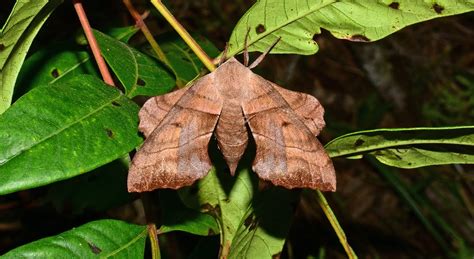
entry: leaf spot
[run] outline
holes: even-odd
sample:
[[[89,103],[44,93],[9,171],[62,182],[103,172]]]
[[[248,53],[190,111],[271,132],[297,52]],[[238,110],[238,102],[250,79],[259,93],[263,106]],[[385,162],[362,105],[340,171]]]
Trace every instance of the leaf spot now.
[[[443,11],[444,9],[445,8],[437,3],[434,3],[432,7],[437,14],[441,14]]]
[[[103,251],[101,249],[94,244],[89,242],[87,242],[89,246],[89,247],[94,254],[99,254]]]
[[[113,138],[114,134],[112,130],[108,128],[105,129],[105,130],[107,134],[107,135],[109,138]]]
[[[356,140],[354,144],[355,147],[358,147],[365,143],[366,142],[362,139],[360,138]]]
[[[120,107],[121,105],[121,104],[115,101],[113,101],[112,104],[113,106]]]
[[[209,229],[208,234],[208,236],[213,236],[217,234],[218,233],[215,233],[213,229]]]
[[[139,78],[137,80],[137,85],[140,86],[145,86],[146,84],[146,83],[143,79]]]
[[[52,77],[54,78],[58,78],[60,74],[57,68],[54,68],[51,72]]]
[[[3,51],[5,49],[5,45],[4,44],[0,44],[0,51]]]
[[[359,34],[354,34],[356,35],[352,35],[349,39],[349,40],[357,42],[370,42],[370,39],[363,35]]]
[[[391,7],[390,8],[398,10],[400,5],[398,2],[393,2],[387,6]]]
[[[259,34],[260,34],[266,31],[266,29],[264,25],[263,24],[259,24],[256,28],[256,33]]]

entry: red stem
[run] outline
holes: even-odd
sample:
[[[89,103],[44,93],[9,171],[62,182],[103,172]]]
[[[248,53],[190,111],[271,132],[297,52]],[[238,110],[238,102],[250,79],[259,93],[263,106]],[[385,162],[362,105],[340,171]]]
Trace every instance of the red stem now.
[[[101,54],[99,46],[93,33],[86,14],[82,4],[81,0],[73,0],[74,7],[78,16],[86,36],[101,74],[104,82],[112,86],[116,86],[115,85],[109,71],[107,66]]]

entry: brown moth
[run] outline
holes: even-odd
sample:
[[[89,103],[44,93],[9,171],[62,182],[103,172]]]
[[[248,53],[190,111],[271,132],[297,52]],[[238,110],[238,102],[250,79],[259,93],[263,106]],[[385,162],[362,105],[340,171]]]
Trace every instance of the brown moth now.
[[[208,153],[208,145],[213,134],[216,138],[218,146],[233,175],[249,141],[248,127],[256,143],[256,154],[252,168],[260,178],[287,188],[309,188],[335,192],[336,186],[335,171],[332,162],[319,141],[315,138],[325,125],[323,108],[315,97],[305,94],[284,89],[254,73],[234,58],[230,58],[214,71],[199,79],[190,86],[164,95],[153,97],[146,102],[139,113],[140,121],[139,130],[144,133],[146,141],[134,157],[130,167],[128,178],[128,192],[150,191],[159,188],[170,188],[175,189],[190,185],[207,174],[211,167],[211,163]]]

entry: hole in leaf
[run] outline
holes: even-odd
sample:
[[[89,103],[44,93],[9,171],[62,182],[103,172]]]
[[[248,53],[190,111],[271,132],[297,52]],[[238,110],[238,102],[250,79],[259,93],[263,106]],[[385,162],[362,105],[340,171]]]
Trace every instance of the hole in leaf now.
[[[389,6],[389,7],[393,9],[397,9],[398,11],[400,4],[397,2],[393,2],[387,6]]]
[[[139,78],[137,80],[137,85],[140,86],[145,86],[146,84],[146,83],[143,79]]]
[[[444,7],[436,3],[432,5],[432,7],[437,14],[441,14],[443,12],[444,8]]]
[[[54,68],[51,72],[52,77],[54,78],[58,78],[60,74],[57,68]]]
[[[263,24],[259,24],[256,28],[256,33],[259,34],[265,32],[266,30],[265,26]]]
[[[113,138],[114,133],[113,132],[111,129],[106,128],[105,130],[107,134],[107,135],[109,138]]]
[[[113,101],[112,104],[113,106],[120,107],[121,105],[121,104],[115,101]]]

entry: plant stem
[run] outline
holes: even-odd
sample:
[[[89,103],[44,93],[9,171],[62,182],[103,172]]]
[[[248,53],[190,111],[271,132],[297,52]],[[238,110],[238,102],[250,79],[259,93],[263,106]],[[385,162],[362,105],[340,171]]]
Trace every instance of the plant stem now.
[[[213,71],[217,68],[209,57],[197,43],[192,37],[176,19],[171,13],[163,4],[160,0],[151,0],[151,2],[161,14],[176,31],[193,51],[209,71]]]
[[[123,0],[123,2],[133,18],[134,18],[136,25],[142,32],[154,51],[160,60],[164,63],[170,67],[171,67],[169,61],[164,53],[154,38],[152,34],[148,28],[142,17],[138,12],[133,5],[130,0]]]
[[[73,4],[85,34],[88,41],[93,54],[104,82],[112,86],[115,86],[113,80],[106,64],[101,54],[101,51],[92,31],[91,27],[84,9],[81,0],[73,0]]]
[[[340,242],[342,245],[349,259],[359,258],[357,256],[347,241],[347,238],[335,215],[334,214],[327,201],[323,194],[318,190],[316,190],[317,197],[319,205],[320,205],[338,237]]]
[[[156,226],[157,225],[149,223],[147,227],[148,231],[148,235],[150,240],[151,246],[152,259],[160,259],[161,257],[160,250],[158,242],[158,239]]]

